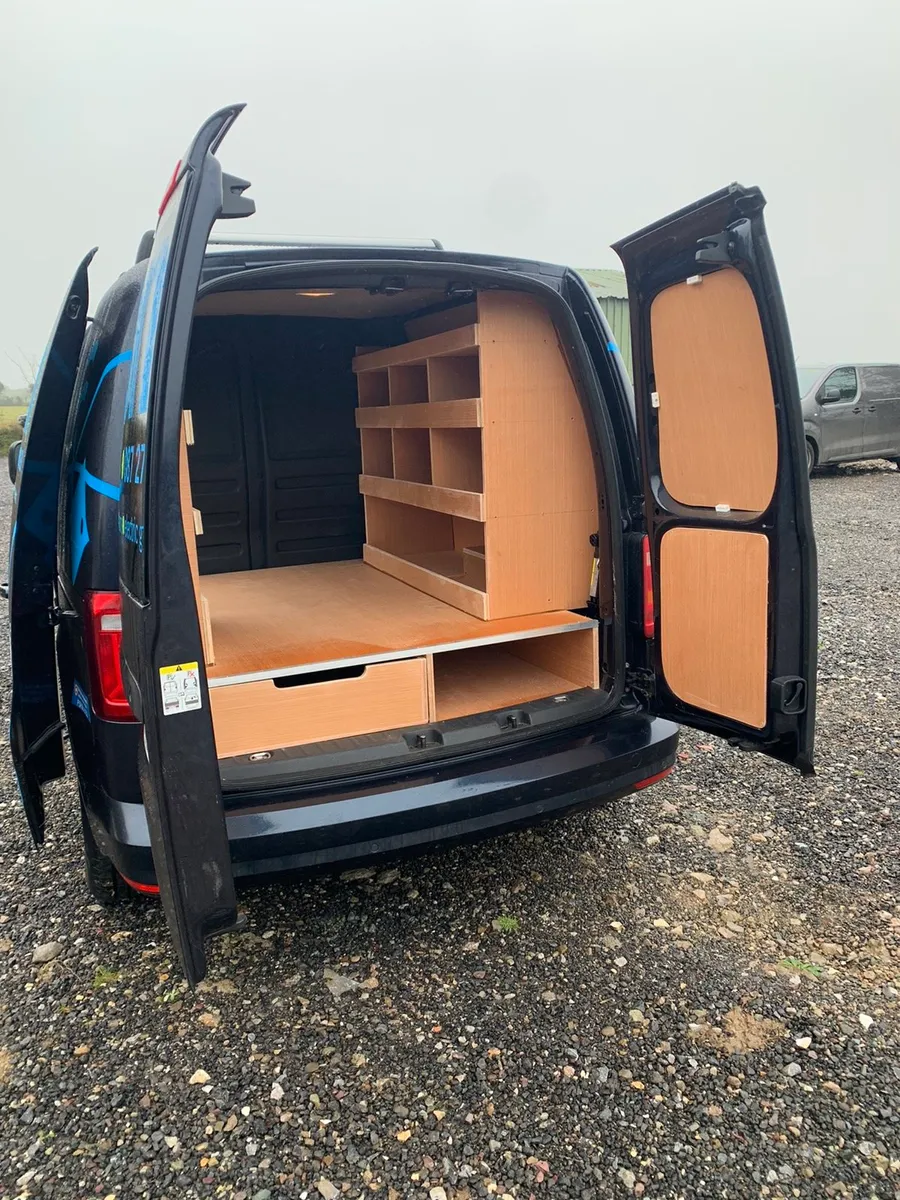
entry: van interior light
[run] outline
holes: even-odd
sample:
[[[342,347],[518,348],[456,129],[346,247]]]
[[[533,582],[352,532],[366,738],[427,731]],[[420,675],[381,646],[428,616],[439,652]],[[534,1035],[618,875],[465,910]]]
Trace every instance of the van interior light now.
[[[299,296],[310,297],[328,297],[333,296],[336,292],[330,291],[301,290],[294,293]]]

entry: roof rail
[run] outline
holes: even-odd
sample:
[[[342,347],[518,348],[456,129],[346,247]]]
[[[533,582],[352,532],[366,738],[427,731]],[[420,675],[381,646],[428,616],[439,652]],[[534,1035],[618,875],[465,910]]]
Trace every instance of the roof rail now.
[[[232,248],[238,249],[242,247],[300,248],[319,247],[358,247],[426,249],[444,250],[442,243],[436,238],[412,239],[357,238],[344,238],[321,236],[221,234],[216,233],[209,237],[207,247],[221,253]]]

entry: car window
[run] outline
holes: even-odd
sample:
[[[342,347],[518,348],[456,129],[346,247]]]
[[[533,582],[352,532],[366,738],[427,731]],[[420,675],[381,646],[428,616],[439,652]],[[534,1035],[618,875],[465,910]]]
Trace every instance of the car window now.
[[[900,365],[876,365],[863,367],[861,371],[863,386],[867,399],[874,400],[898,398],[900,394]]]
[[[824,399],[824,393],[826,389],[839,388],[840,396],[831,399],[851,399],[855,397],[857,392],[857,375],[855,367],[842,367],[831,372],[824,381],[819,391],[819,396]]]

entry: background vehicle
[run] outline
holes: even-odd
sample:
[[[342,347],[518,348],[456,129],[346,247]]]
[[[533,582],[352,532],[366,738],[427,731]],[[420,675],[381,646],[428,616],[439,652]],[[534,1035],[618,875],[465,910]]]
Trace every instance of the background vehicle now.
[[[449,252],[435,245],[316,245],[281,239],[207,241],[214,220],[251,213],[246,181],[224,174],[214,154],[240,107],[210,117],[174,171],[156,231],[86,324],[89,253],[67,292],[37,386],[18,466],[10,580],[13,758],[34,840],[44,836],[43,782],[63,774],[62,729],[67,725],[81,793],[89,881],[108,898],[121,880],[160,894],[188,979],[205,974],[204,938],[236,922],[235,878],[343,862],[511,828],[647,786],[672,767],[679,721],[737,741],[807,772],[812,769],[815,662],[815,555],[793,355],[756,190],[733,185],[619,242],[633,306],[634,396],[603,315],[577,273],[554,265]]]
[[[885,458],[900,463],[900,364],[836,363],[817,367],[798,366],[798,375],[809,469],[833,463],[874,458]]]

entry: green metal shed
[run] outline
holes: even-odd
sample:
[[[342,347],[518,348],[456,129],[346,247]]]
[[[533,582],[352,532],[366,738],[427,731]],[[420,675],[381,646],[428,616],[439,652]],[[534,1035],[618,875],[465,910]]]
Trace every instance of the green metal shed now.
[[[632,370],[630,318],[626,284],[624,273],[613,269],[578,269],[597,299],[609,323],[629,374],[633,377]]]

